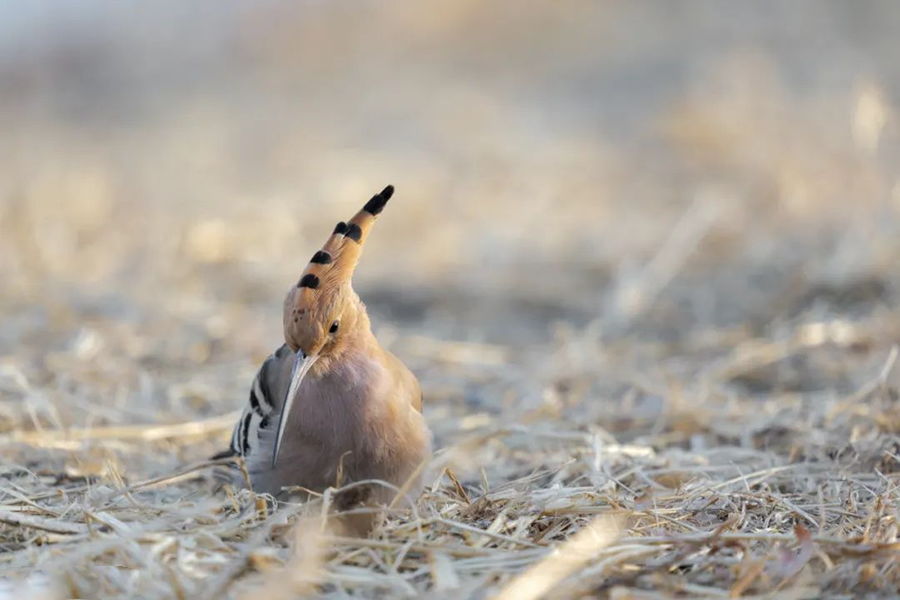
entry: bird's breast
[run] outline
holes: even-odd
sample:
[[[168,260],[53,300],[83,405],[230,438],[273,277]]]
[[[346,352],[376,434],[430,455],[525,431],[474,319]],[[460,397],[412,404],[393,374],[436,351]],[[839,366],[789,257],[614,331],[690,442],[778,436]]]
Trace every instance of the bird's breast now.
[[[383,420],[388,412],[384,409],[392,387],[388,372],[376,362],[364,358],[352,361],[344,361],[328,371],[304,381],[300,387],[287,423],[282,451],[287,457],[299,453],[319,455],[323,464],[335,464],[339,458],[346,467],[374,462],[380,446],[385,442]]]
[[[365,479],[382,479],[402,484],[409,469],[425,455],[430,447],[430,439],[420,413],[409,403],[401,400],[407,392],[404,379],[378,362],[364,357],[357,360],[344,362],[316,376],[306,378],[300,386],[287,422],[277,465],[272,469],[270,455],[268,461],[256,461],[250,473],[255,485],[274,492],[285,485],[298,485],[312,489],[322,489],[337,483]]]

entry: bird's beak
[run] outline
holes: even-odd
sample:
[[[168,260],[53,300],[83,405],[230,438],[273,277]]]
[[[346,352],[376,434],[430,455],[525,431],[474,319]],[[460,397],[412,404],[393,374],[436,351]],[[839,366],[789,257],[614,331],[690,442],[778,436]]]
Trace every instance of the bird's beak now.
[[[301,383],[307,373],[318,358],[317,354],[306,356],[302,350],[298,350],[295,356],[291,379],[290,387],[284,400],[278,426],[276,441],[273,453],[272,466],[274,467],[277,461],[285,429],[288,422],[288,417]]]

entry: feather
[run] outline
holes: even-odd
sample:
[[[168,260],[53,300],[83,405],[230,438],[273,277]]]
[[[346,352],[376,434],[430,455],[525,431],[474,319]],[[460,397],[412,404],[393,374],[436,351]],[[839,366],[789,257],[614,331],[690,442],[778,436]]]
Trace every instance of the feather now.
[[[216,457],[239,456],[246,458],[257,452],[266,452],[260,446],[261,431],[267,429],[277,422],[283,397],[290,383],[290,368],[293,354],[287,346],[283,345],[263,362],[254,379],[250,391],[247,404],[234,428],[229,449],[216,455]]]

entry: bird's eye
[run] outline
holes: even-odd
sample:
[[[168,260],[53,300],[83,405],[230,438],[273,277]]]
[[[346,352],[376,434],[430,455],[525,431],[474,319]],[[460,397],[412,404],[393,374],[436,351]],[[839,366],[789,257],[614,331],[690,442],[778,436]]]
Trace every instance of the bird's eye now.
[[[336,333],[339,327],[339,321],[335,320],[331,325],[329,331],[329,333],[333,334]]]

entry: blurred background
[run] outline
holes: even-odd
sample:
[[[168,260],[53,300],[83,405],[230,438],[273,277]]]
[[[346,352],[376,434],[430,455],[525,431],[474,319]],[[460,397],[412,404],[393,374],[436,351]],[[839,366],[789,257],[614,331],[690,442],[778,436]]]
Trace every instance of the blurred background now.
[[[8,0],[0,15],[0,430],[44,429],[205,419],[238,409],[260,361],[281,343],[280,314],[283,294],[333,227],[389,182],[398,187],[357,271],[356,287],[370,308],[377,335],[420,373],[440,440],[468,422],[438,418],[527,420],[535,415],[594,417],[627,439],[652,426],[671,396],[663,391],[674,378],[687,387],[709,369],[744,397],[762,394],[847,391],[884,361],[884,349],[898,340],[897,302],[900,250],[900,139],[896,111],[900,88],[900,5],[890,1],[632,2],[574,1],[284,2],[58,2]],[[735,346],[761,340],[794,343],[732,370]],[[175,459],[202,458],[228,435],[172,449]],[[624,406],[627,428],[602,410]],[[824,350],[795,356],[796,345]],[[848,362],[848,347],[864,366]]]

